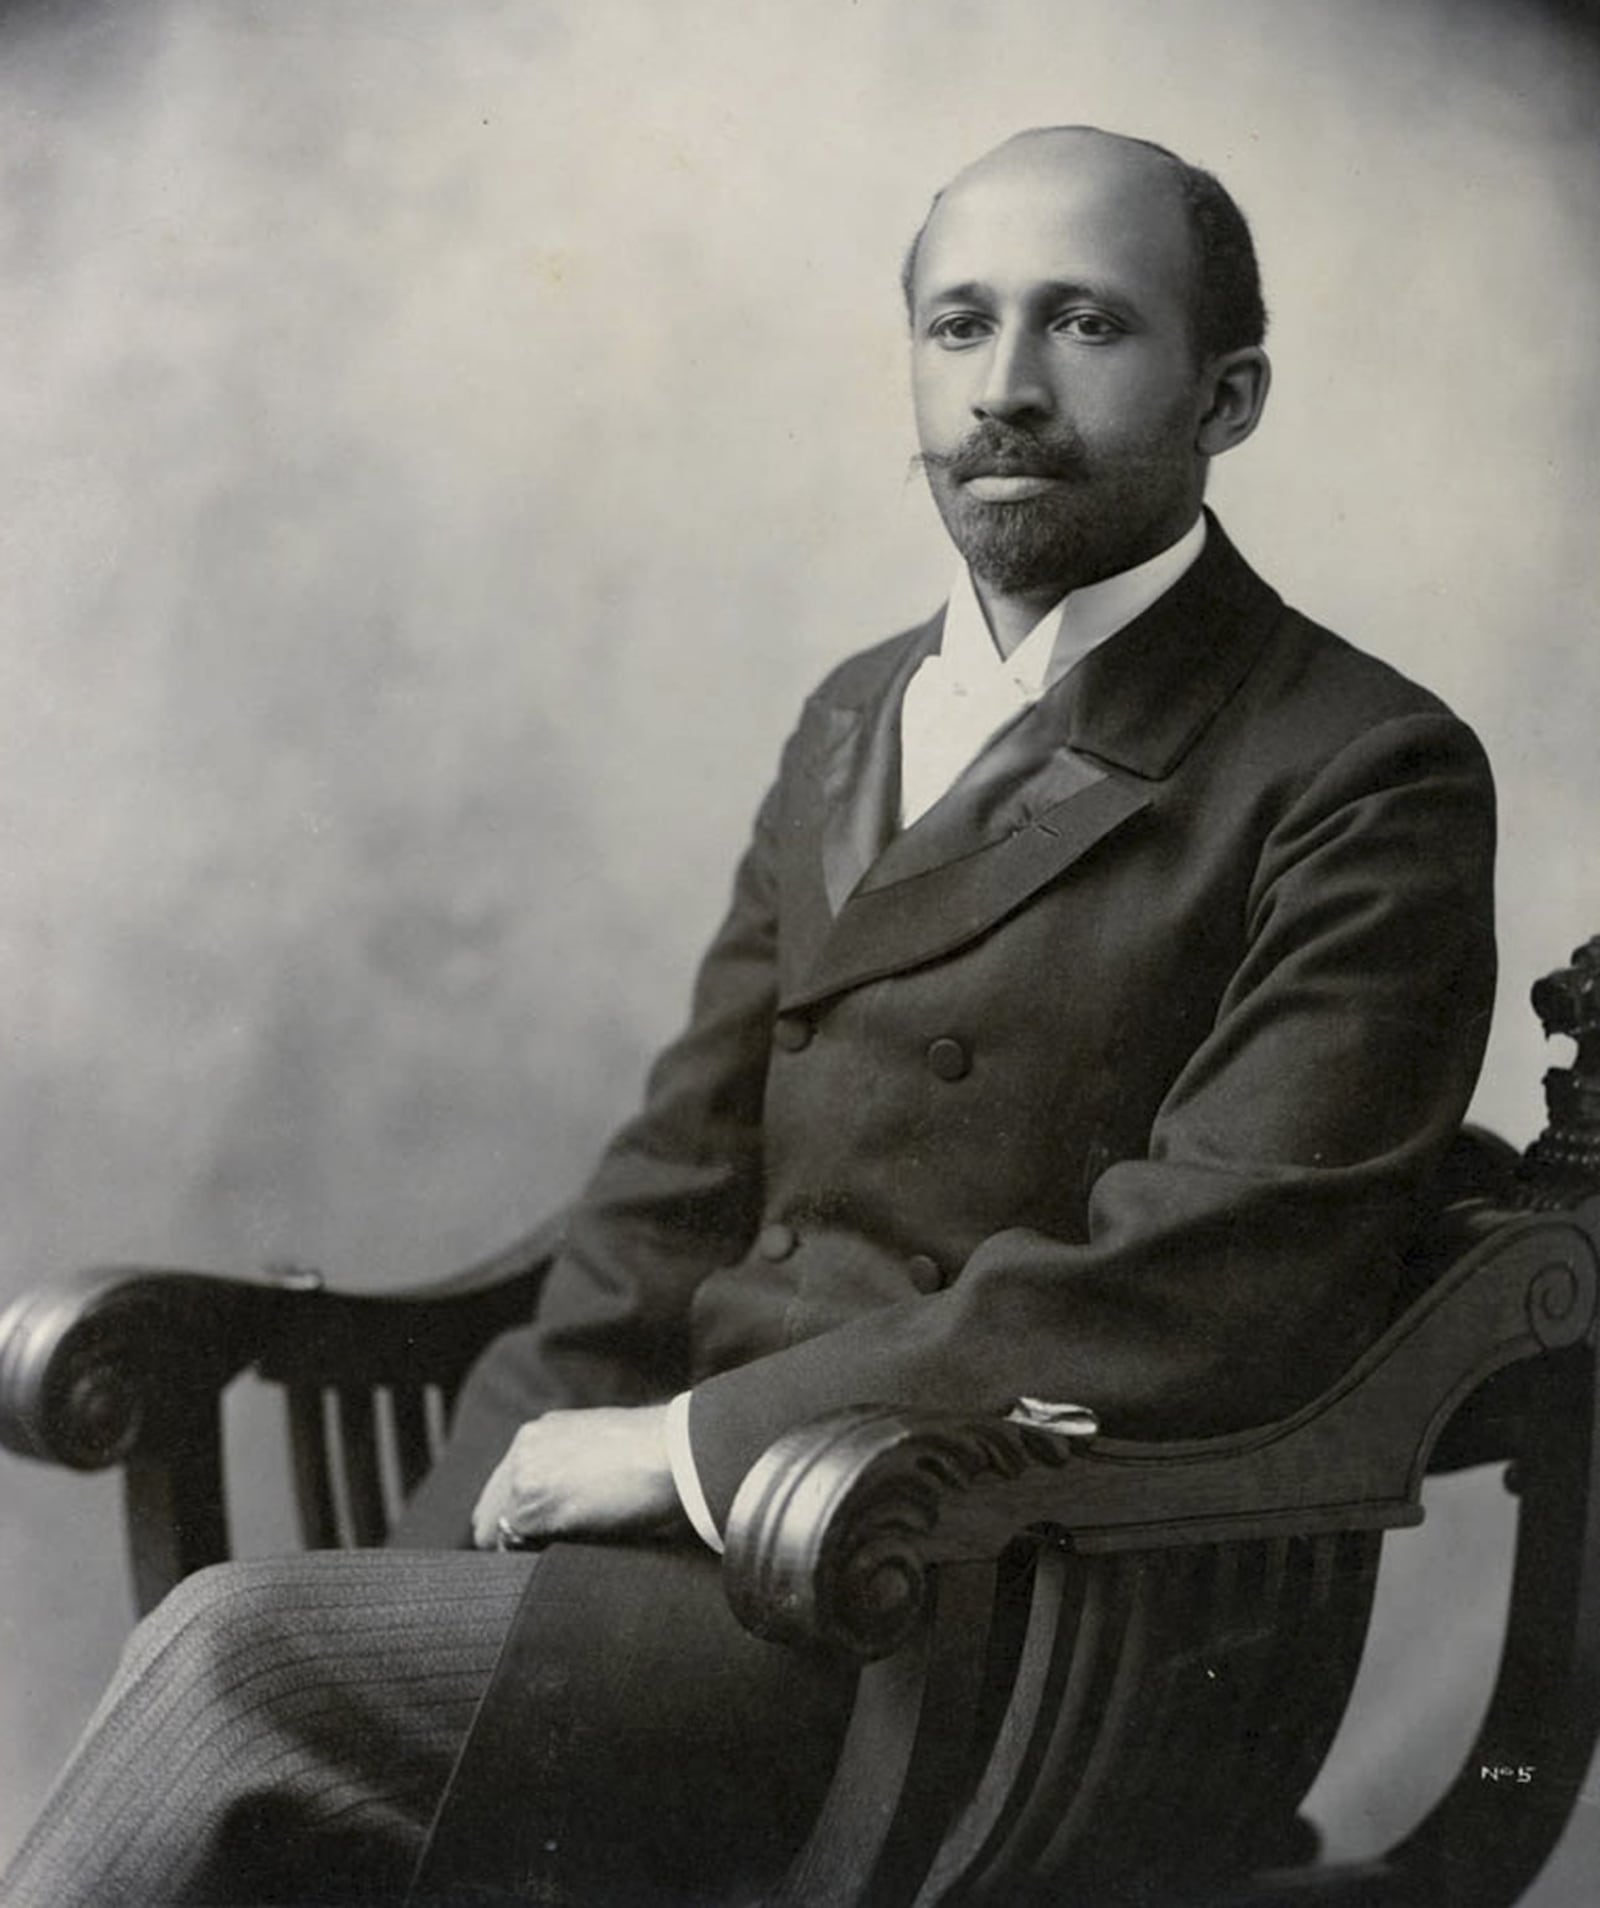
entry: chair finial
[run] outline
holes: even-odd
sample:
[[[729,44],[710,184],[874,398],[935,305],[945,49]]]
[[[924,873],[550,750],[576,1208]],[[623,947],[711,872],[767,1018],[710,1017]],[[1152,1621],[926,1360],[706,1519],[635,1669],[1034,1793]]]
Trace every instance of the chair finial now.
[[[1518,1205],[1542,1209],[1573,1205],[1600,1191],[1600,935],[1575,950],[1569,966],[1539,980],[1532,989],[1532,1004],[1547,1036],[1566,1035],[1576,1042],[1576,1052],[1570,1066],[1549,1068],[1544,1077],[1548,1124],[1541,1136],[1528,1148],[1518,1173]]]

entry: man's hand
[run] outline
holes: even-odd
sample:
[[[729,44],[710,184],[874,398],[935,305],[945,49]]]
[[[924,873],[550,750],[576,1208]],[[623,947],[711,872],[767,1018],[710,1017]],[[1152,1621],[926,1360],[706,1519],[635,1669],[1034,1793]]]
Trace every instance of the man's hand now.
[[[667,1534],[684,1521],[667,1454],[665,1405],[633,1408],[607,1407],[552,1412],[523,1425],[484,1488],[473,1513],[473,1540],[480,1549],[500,1547],[505,1529],[521,1539],[652,1537]]]

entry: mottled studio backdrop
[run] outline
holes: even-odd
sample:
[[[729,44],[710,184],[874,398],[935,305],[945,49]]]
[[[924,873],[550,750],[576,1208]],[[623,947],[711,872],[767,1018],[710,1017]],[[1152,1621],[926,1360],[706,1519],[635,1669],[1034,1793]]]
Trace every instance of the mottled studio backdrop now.
[[[1600,923],[1596,492],[1600,275],[1595,72],[1576,6],[1430,0],[676,0],[40,0],[0,7],[0,1295],[74,1262],[115,1256],[247,1268],[295,1255],[347,1281],[398,1282],[486,1251],[570,1192],[684,1004],[691,966],[796,700],[833,659],[932,608],[950,559],[909,461],[896,265],[934,185],[1017,126],[1084,118],[1156,136],[1224,173],[1255,221],[1274,309],[1277,386],[1263,434],[1220,469],[1215,497],[1243,549],[1299,604],[1437,687],[1482,730],[1503,786],[1505,988],[1480,1113],[1520,1140],[1537,1128],[1541,1054],[1526,986]],[[127,1621],[113,1490],[0,1458],[0,1845],[14,1838],[109,1670]],[[1368,1846],[1426,1799],[1428,1740],[1465,1735],[1475,1694],[1444,1661],[1493,1616],[1509,1506],[1491,1481],[1464,1479],[1436,1499],[1431,1569],[1396,1568],[1384,1661],[1320,1806],[1344,1849]],[[1587,1900],[1570,1849],[1534,1899]],[[246,1533],[258,1548],[282,1531],[270,1504]],[[265,1451],[262,1403],[245,1398],[240,1419]]]

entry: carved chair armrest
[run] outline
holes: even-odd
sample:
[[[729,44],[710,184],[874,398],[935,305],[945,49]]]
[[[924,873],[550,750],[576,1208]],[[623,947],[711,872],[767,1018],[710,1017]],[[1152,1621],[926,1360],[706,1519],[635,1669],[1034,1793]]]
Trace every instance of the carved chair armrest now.
[[[0,1443],[18,1454],[83,1470],[121,1466],[130,1561],[137,1606],[147,1612],[183,1577],[230,1555],[221,1393],[246,1368],[286,1387],[295,1494],[305,1541],[315,1546],[382,1541],[395,1503],[424,1473],[437,1437],[426,1399],[431,1390],[448,1402],[475,1356],[498,1332],[532,1315],[538,1290],[560,1238],[557,1219],[499,1253],[449,1277],[393,1293],[332,1293],[316,1272],[295,1270],[267,1279],[137,1267],[82,1271],[24,1295],[0,1314]]]
[[[142,1267],[91,1268],[64,1276],[19,1297],[0,1314],[0,1444],[18,1454],[85,1471],[123,1463],[138,1452],[165,1449],[185,1433],[196,1404],[213,1402],[230,1380],[249,1367],[282,1382],[313,1385],[454,1384],[489,1337],[530,1314],[539,1283],[560,1235],[556,1220],[502,1252],[451,1276],[394,1293],[345,1293],[326,1290],[318,1273],[301,1271],[265,1278]]]
[[[22,1295],[0,1315],[0,1443],[17,1454],[86,1471],[126,1462],[137,1450],[168,1441],[183,1404],[198,1394],[215,1395],[270,1342],[300,1294],[272,1283],[197,1272],[128,1267],[78,1270]]]
[[[1474,1244],[1327,1393],[1290,1417],[1263,1427],[1206,1439],[1151,1442],[1062,1436],[1011,1422],[864,1406],[829,1415],[778,1440],[748,1474],[730,1514],[724,1572],[726,1593],[739,1620],[759,1637],[843,1649],[864,1662],[889,1655],[909,1638],[928,1599],[932,1566],[995,1557],[1023,1533],[1040,1532],[1081,1553],[1403,1526],[1421,1521],[1420,1490],[1435,1439],[1458,1405],[1493,1373],[1515,1362],[1579,1343],[1595,1329],[1600,1200],[1575,1212],[1514,1218],[1479,1207],[1453,1221]]]

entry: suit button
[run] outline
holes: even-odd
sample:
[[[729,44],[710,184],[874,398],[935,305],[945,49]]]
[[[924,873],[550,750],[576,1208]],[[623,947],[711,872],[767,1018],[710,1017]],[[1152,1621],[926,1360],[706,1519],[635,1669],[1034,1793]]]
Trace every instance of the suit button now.
[[[927,1294],[938,1291],[943,1283],[942,1273],[937,1261],[927,1254],[915,1254],[907,1261],[907,1270],[912,1281],[918,1291]]]
[[[940,1037],[931,1042],[926,1051],[927,1064],[937,1077],[948,1082],[957,1081],[966,1076],[971,1066],[971,1056],[961,1041],[951,1037]]]
[[[774,1024],[773,1038],[776,1045],[785,1052],[798,1053],[808,1046],[813,1036],[813,1027],[810,1021],[800,1016],[786,1015],[778,1018]]]
[[[758,1253],[767,1260],[776,1262],[785,1259],[797,1249],[798,1236],[793,1227],[783,1223],[773,1223],[764,1227],[759,1234],[756,1243]]]

